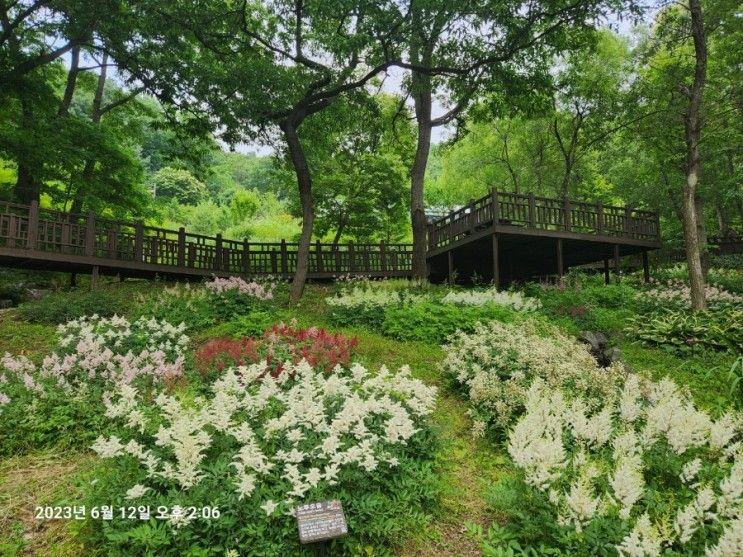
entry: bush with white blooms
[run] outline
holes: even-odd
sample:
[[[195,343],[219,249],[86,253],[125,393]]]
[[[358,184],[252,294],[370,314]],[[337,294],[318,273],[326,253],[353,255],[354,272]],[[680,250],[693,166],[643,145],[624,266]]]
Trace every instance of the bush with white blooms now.
[[[499,291],[495,288],[490,288],[486,290],[452,291],[446,294],[442,299],[442,303],[470,306],[482,306],[488,304],[495,304],[511,308],[515,311],[532,312],[540,308],[542,304],[538,299],[529,297],[519,292]]]
[[[526,412],[513,427],[508,440],[508,451],[527,484],[545,495],[556,514],[556,526],[572,529],[576,537],[585,541],[584,529],[600,533],[602,544],[613,543],[617,554],[630,557],[657,556],[662,554],[731,557],[743,555],[743,450],[741,446],[742,419],[738,414],[726,413],[716,419],[696,408],[687,396],[669,379],[653,382],[630,373],[615,396],[607,398],[603,407],[594,409],[584,398],[551,386],[541,379],[534,380],[527,394]]]
[[[451,376],[465,388],[472,405],[470,412],[474,420],[473,435],[482,436],[490,425],[502,431],[523,411],[527,391],[534,378],[541,377],[552,387],[564,386],[589,395],[594,404],[599,404],[615,387],[616,381],[625,372],[619,363],[607,368],[600,368],[586,346],[578,343],[555,327],[540,322],[528,320],[518,324],[511,324],[495,321],[477,324],[471,333],[457,332],[444,347],[445,357],[441,365],[443,371]]]
[[[203,546],[249,547],[263,555],[279,555],[298,542],[292,528],[283,529],[297,504],[331,498],[342,498],[350,519],[363,534],[365,506],[391,489],[404,511],[406,498],[418,497],[412,474],[421,474],[417,456],[437,391],[411,376],[407,366],[394,373],[384,368],[373,374],[357,363],[347,370],[337,367],[332,374],[317,373],[305,360],[297,364],[288,363],[276,379],[267,373],[266,362],[226,370],[206,396],[182,397],[159,394],[153,408],[143,395],[132,385],[122,385],[105,396],[106,416],[123,427],[114,435],[99,437],[92,448],[107,461],[110,483],[92,486],[94,494],[103,495],[111,503],[125,505],[149,505],[218,506],[222,512],[219,521],[213,524],[188,516],[169,519],[169,548],[159,548],[158,555],[176,554],[203,535]],[[137,523],[119,523],[119,529],[142,527]],[[374,490],[374,496],[364,497],[366,490]]]

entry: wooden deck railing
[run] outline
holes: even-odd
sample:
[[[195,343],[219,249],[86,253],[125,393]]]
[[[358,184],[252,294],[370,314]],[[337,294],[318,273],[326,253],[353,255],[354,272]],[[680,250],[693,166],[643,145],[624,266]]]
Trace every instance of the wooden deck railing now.
[[[94,265],[101,265],[126,267],[125,263],[157,265],[164,272],[187,274],[191,271],[252,275],[256,274],[291,275],[295,272],[298,244],[284,241],[273,243],[240,241],[189,233],[183,227],[176,231],[147,226],[140,222],[127,222],[101,218],[92,213],[82,215],[41,208],[35,203],[24,205],[0,202],[0,247],[24,250],[37,256],[52,253],[70,255]],[[331,277],[348,273],[393,276],[409,274],[412,264],[412,246],[405,244],[328,244],[317,241],[311,247],[309,272],[312,277]]]
[[[493,190],[489,194],[450,214],[429,224],[428,231],[428,250],[439,249],[470,235],[475,231],[493,227],[494,223],[498,226],[510,226],[557,232],[570,232],[586,235],[655,242],[660,242],[660,229],[657,213],[625,207],[605,205],[601,202],[591,203],[554,199],[525,194],[504,193]]]

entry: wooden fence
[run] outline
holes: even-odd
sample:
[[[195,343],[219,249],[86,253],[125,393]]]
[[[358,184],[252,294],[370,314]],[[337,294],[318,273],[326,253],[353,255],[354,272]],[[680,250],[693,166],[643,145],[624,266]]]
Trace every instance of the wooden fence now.
[[[272,243],[240,241],[189,233],[183,227],[176,231],[147,226],[140,222],[127,222],[101,218],[92,213],[82,215],[41,208],[35,203],[24,205],[0,202],[0,248],[23,250],[33,257],[43,259],[46,254],[66,254],[85,264],[127,268],[134,264],[146,264],[156,266],[163,272],[182,274],[213,272],[217,274],[264,275],[292,276],[296,268],[298,244],[284,241]],[[412,246],[405,244],[328,244],[317,241],[310,247],[309,276],[320,278],[351,274],[379,276],[407,276],[412,266]]]
[[[496,226],[510,226],[543,231],[574,233],[584,235],[607,237],[614,241],[618,239],[627,239],[660,242],[660,229],[657,213],[625,207],[605,205],[601,202],[590,203],[539,197],[529,194],[504,193],[493,190],[489,194],[450,214],[429,224],[428,241],[430,250],[439,249],[470,235],[475,231]]]

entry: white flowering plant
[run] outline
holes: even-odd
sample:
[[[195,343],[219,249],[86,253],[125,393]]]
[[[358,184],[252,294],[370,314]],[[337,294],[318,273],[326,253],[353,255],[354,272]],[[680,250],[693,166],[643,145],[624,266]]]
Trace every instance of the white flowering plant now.
[[[165,288],[155,297],[141,299],[141,315],[185,323],[189,331],[203,330],[221,323],[253,314],[263,315],[271,306],[278,283],[271,279],[246,281],[239,277],[222,278],[217,277],[201,285],[181,284]]]
[[[457,332],[444,347],[445,357],[441,365],[442,372],[450,377],[463,389],[471,404],[470,413],[473,419],[473,435],[483,436],[490,427],[501,433],[523,412],[529,387],[534,379],[539,377],[552,387],[564,387],[585,395],[597,403],[614,390],[616,383],[624,371],[619,363],[601,369],[586,346],[577,342],[553,326],[537,320],[529,319],[517,324],[494,321],[477,324],[472,332]]]
[[[573,392],[555,388],[539,378],[533,382],[527,394],[525,414],[515,423],[508,436],[508,451],[520,475],[519,512],[502,508],[512,519],[506,529],[493,528],[484,544],[497,546],[510,537],[523,546],[540,547],[544,554],[645,556],[674,555],[729,557],[743,555],[743,450],[741,445],[742,415],[729,412],[715,418],[695,407],[686,393],[667,378],[656,383],[629,373],[615,394],[600,407]]]
[[[672,309],[691,309],[691,289],[683,279],[668,279],[664,281],[653,280],[650,286],[638,292],[636,296],[641,305],[647,309],[667,308]],[[729,306],[743,310],[743,295],[728,291],[720,285],[712,284],[705,284],[704,291],[708,306],[712,309],[718,309]]]
[[[94,315],[73,320],[58,327],[58,341],[52,352],[36,363],[24,355],[4,354],[0,360],[0,414],[8,427],[0,428],[3,451],[19,451],[32,446],[38,448],[52,442],[74,443],[81,438],[86,439],[102,426],[101,392],[121,384],[135,384],[148,390],[166,388],[180,379],[185,373],[184,353],[191,341],[183,332],[184,325],[175,326],[165,321],[139,319],[133,323],[122,317],[105,318]]]
[[[482,306],[488,304],[495,304],[511,308],[516,311],[531,312],[535,311],[540,308],[542,304],[538,299],[525,296],[523,293],[515,291],[500,291],[495,288],[489,288],[485,290],[477,290],[455,291],[448,292],[442,299],[442,303],[469,306]]]
[[[266,373],[266,362],[226,370],[206,396],[190,396],[182,391],[173,396],[159,394],[152,409],[139,389],[125,384],[105,396],[106,416],[121,427],[121,434],[99,437],[92,446],[104,461],[86,490],[90,505],[108,503],[118,506],[218,507],[221,515],[218,521],[182,516],[163,521],[120,520],[93,524],[94,536],[107,538],[107,547],[136,554],[152,551],[161,556],[206,553],[211,549],[251,548],[252,554],[264,556],[302,555],[291,510],[299,504],[333,498],[342,500],[349,525],[349,537],[335,542],[341,554],[353,553],[354,544],[385,544],[425,519],[425,508],[434,503],[436,491],[431,465],[433,442],[426,422],[435,402],[436,390],[411,377],[406,366],[395,373],[383,368],[374,374],[357,364],[325,376],[304,361],[286,366],[276,378]]]
[[[394,306],[408,306],[428,299],[427,295],[404,289],[372,288],[355,286],[349,289],[343,290],[339,295],[326,298],[326,302],[330,309],[330,319],[333,324],[340,326],[364,325],[371,327],[380,327],[383,322],[386,308]]]

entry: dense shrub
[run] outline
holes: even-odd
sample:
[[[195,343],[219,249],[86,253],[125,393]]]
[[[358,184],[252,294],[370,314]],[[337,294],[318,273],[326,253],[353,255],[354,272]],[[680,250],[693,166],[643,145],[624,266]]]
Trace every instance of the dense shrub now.
[[[572,332],[576,333],[583,330],[617,331],[622,329],[625,319],[636,310],[636,290],[628,284],[602,284],[597,278],[583,277],[571,286],[561,285],[555,286],[532,283],[524,287],[527,293],[538,298],[542,304],[541,313],[555,320],[567,320],[573,324]]]
[[[286,312],[272,308],[272,309],[261,310],[257,309],[246,315],[239,315],[232,318],[231,320],[220,323],[204,331],[203,335],[207,338],[228,337],[234,339],[261,336],[263,332],[274,324],[287,316]]]
[[[389,307],[404,307],[424,300],[425,296],[421,294],[413,294],[406,290],[362,288],[354,287],[353,289],[343,292],[337,296],[327,298],[326,302],[330,308],[329,320],[336,326],[351,326],[362,325],[374,329],[380,328],[385,319],[384,310]]]
[[[478,322],[493,320],[508,322],[517,319],[518,313],[504,306],[490,304],[482,306],[461,306],[428,302],[386,307],[384,313],[384,319],[381,328],[384,335],[401,341],[420,341],[436,344],[441,344],[451,335],[458,331],[472,331]]]
[[[590,401],[537,380],[527,394],[526,411],[509,434],[508,451],[520,473],[518,479],[497,486],[490,499],[509,519],[506,528],[495,526],[482,536],[483,550],[497,556],[507,548],[538,548],[539,555],[619,555],[638,556],[684,555],[731,556],[743,554],[743,460],[740,417],[728,413],[715,420],[695,407],[670,379],[655,383],[630,374],[614,397],[607,397],[601,409],[593,408]],[[507,507],[518,498],[517,508]]]
[[[689,352],[701,349],[741,351],[743,347],[743,309],[727,306],[712,310],[693,312],[686,310],[663,310],[629,319],[626,333],[649,345],[654,345],[678,352]]]
[[[216,278],[202,286],[182,285],[178,284],[170,288],[165,288],[158,296],[141,299],[140,314],[183,323],[192,331],[203,330],[223,322],[233,320],[238,317],[250,315],[254,312],[267,312],[268,303],[273,297],[273,286],[269,283],[247,282],[237,276],[227,279]]]
[[[197,368],[204,374],[214,371],[222,371],[229,367],[246,365],[265,360],[271,373],[275,376],[282,372],[285,362],[297,363],[304,359],[318,371],[329,372],[337,365],[347,366],[350,362],[352,350],[357,344],[357,340],[337,333],[331,333],[319,328],[300,329],[283,323],[267,329],[260,338],[232,340],[225,338],[215,339],[207,343],[197,352],[196,359]]]
[[[52,293],[38,300],[31,301],[21,304],[18,308],[19,314],[27,321],[34,323],[44,323],[61,324],[88,315],[96,315],[107,317],[126,314],[134,304],[128,290],[113,288],[101,288],[92,291],[84,290],[76,290]]]
[[[600,368],[586,346],[567,336],[551,325],[529,320],[517,325],[497,322],[476,325],[471,333],[459,332],[443,347],[447,355],[441,365],[441,370],[463,388],[472,405],[470,412],[474,419],[473,434],[482,436],[491,425],[502,433],[524,409],[527,391],[533,380],[539,377],[552,387],[565,387],[590,396],[594,403],[600,403],[604,397],[612,393],[616,383],[623,370],[618,363],[608,368]]]
[[[230,550],[268,557],[310,554],[312,550],[299,545],[292,509],[302,503],[338,498],[343,504],[349,525],[349,536],[333,542],[331,551],[344,555],[358,553],[361,547],[387,544],[397,541],[411,529],[420,527],[436,496],[436,480],[431,468],[432,440],[425,423],[435,400],[435,390],[410,377],[406,367],[394,374],[383,369],[373,374],[356,364],[346,374],[319,374],[304,361],[296,367],[289,365],[276,379],[267,374],[265,363],[226,371],[214,384],[211,395],[187,401],[160,394],[151,410],[144,396],[136,390],[120,389],[107,401],[107,414],[125,432],[120,436],[100,437],[92,446],[106,462],[85,485],[87,505],[112,504],[115,508],[132,506],[218,507],[220,519],[182,516],[159,520],[122,519],[90,522],[90,536],[114,554],[199,555],[223,556]],[[132,412],[146,417],[139,427],[131,426]]]

